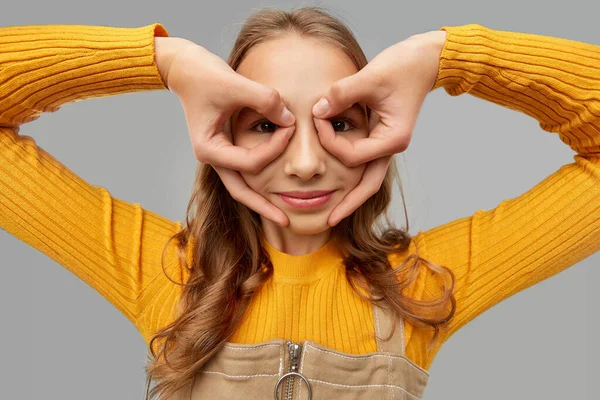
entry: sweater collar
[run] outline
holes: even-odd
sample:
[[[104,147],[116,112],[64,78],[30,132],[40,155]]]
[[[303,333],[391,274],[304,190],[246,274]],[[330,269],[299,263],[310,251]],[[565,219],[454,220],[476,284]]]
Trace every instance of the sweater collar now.
[[[269,243],[263,237],[262,242],[265,249],[269,255],[273,266],[273,280],[281,283],[298,284],[307,284],[320,279],[342,265],[343,257],[331,239],[323,246],[314,252],[298,256],[285,253],[278,250]]]

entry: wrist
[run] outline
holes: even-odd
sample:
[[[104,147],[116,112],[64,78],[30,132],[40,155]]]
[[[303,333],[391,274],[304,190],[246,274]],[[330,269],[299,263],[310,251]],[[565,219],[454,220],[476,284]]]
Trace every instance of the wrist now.
[[[442,52],[446,43],[447,33],[445,30],[436,30],[415,35],[411,38],[418,41],[420,49],[426,50],[427,58],[428,62],[426,63],[432,67],[427,69],[431,71],[431,87],[430,91],[434,89],[438,81]]]
[[[193,43],[187,39],[170,37],[160,37],[158,36],[154,38],[155,48],[155,61],[162,79],[165,84],[170,90],[169,81],[169,71],[172,63],[176,55],[188,46]]]
[[[422,34],[425,40],[429,41],[430,44],[441,54],[443,48],[446,41],[447,36],[447,32],[444,30],[433,30],[435,31],[430,31]]]

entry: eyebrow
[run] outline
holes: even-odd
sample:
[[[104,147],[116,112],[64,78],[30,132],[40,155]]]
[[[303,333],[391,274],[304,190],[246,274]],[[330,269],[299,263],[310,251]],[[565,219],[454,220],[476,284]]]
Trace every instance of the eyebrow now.
[[[358,112],[362,114],[366,114],[366,111],[360,103],[356,102],[352,106],[345,110],[335,115],[338,115],[344,112],[350,111],[353,110]],[[239,112],[236,117],[236,119],[238,119],[246,113],[251,112],[256,112],[256,111],[249,107],[243,107]],[[282,96],[282,100],[285,106],[289,109],[289,102],[283,97]]]

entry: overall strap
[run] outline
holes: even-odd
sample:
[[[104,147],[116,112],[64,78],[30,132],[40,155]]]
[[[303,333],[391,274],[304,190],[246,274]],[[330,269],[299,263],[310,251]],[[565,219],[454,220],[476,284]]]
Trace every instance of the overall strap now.
[[[396,323],[396,328],[393,335],[390,340],[385,342],[380,339],[382,338],[386,338],[391,331],[393,322],[393,314],[389,309],[385,309],[373,304],[375,331],[378,351],[383,352],[388,352],[405,356],[405,338],[403,317],[400,315]]]

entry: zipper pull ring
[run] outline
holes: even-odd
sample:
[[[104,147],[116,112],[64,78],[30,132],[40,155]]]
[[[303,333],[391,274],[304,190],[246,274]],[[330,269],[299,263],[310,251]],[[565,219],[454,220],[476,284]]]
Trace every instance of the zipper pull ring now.
[[[294,377],[297,376],[301,378],[306,384],[308,388],[308,400],[312,400],[312,388],[309,381],[301,374],[297,372],[299,363],[300,356],[302,349],[302,343],[295,343],[290,341],[288,344],[288,350],[290,363],[289,368],[289,372],[280,377],[275,386],[274,395],[274,399],[278,400],[278,390],[281,383],[287,378],[288,382],[285,393],[285,400],[292,400],[294,385]]]
[[[278,393],[279,387],[281,383],[285,378],[290,377],[298,376],[299,377],[305,382],[308,388],[308,400],[312,400],[312,388],[309,381],[302,374],[295,372],[289,372],[280,377],[279,379],[275,386],[274,394],[274,398],[275,400],[279,400],[278,397]]]

